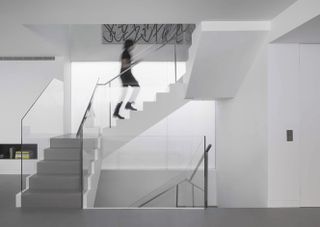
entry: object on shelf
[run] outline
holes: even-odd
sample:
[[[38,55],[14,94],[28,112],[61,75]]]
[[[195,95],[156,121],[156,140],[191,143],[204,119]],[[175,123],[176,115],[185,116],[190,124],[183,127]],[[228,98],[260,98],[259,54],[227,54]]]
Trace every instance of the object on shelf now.
[[[22,159],[20,158],[25,159],[30,159],[30,152],[28,151],[16,151],[15,155],[15,159]]]
[[[9,150],[9,159],[14,159],[15,155],[15,147],[10,147]]]

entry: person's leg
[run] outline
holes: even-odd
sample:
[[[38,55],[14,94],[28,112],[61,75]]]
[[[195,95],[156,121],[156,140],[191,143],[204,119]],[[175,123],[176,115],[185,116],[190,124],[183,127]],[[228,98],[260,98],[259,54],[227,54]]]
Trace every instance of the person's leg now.
[[[136,111],[138,110],[131,105],[136,101],[137,96],[138,96],[140,91],[140,87],[138,83],[136,83],[132,85],[133,91],[129,99],[129,100],[126,104],[125,108],[128,109],[135,111]]]
[[[137,97],[138,96],[140,91],[140,87],[139,86],[135,86],[131,88],[133,88],[133,91],[129,100],[129,102],[134,103],[136,101]]]
[[[122,90],[121,91],[120,102],[123,102],[125,99],[127,95],[128,90],[128,86],[123,86]]]
[[[128,86],[127,85],[123,85],[122,91],[120,99],[120,101],[116,106],[114,111],[113,116],[116,117],[120,119],[124,119],[125,118],[121,116],[120,113],[119,114],[122,104],[126,97],[128,89]]]

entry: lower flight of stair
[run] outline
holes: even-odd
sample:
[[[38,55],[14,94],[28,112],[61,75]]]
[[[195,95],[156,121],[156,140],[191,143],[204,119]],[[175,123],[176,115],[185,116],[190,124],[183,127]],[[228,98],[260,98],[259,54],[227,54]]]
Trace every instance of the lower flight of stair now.
[[[43,207],[66,208],[81,208],[82,204],[81,175],[80,154],[81,156],[80,144],[80,140],[73,138],[52,138],[50,141],[50,148],[45,149],[44,154],[44,160],[37,163],[37,173],[31,176],[27,177],[26,184],[27,188],[21,195],[21,207]],[[89,171],[89,167],[83,169],[84,175],[88,175]],[[87,184],[87,180],[82,183]],[[86,184],[83,188],[87,188]]]

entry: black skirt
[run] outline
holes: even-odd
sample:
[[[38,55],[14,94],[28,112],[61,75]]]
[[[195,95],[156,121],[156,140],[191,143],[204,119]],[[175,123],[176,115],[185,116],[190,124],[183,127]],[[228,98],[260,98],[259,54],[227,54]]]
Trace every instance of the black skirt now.
[[[130,71],[126,72],[120,76],[122,82],[122,86],[125,87],[131,86],[132,87],[140,87],[138,82],[134,77]]]

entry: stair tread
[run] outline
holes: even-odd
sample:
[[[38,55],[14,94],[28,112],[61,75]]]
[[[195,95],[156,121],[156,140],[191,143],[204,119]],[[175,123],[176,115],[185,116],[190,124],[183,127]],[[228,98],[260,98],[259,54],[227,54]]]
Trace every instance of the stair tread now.
[[[45,150],[53,150],[53,151],[57,150],[61,151],[63,150],[67,150],[76,151],[80,149],[78,148],[71,148],[73,147],[67,148],[59,147],[55,147],[51,148],[53,147],[49,147],[44,149]]]
[[[42,189],[28,189],[27,191],[23,192],[24,195],[33,194],[60,194],[58,195],[65,194],[81,194],[81,190],[77,189],[79,190],[69,189],[58,190]]]
[[[40,176],[55,176],[59,177],[61,176],[70,177],[79,176],[79,174],[71,173],[55,173],[51,174],[45,173],[41,174],[43,173],[37,173],[29,177]],[[88,175],[87,170],[83,169],[84,174],[83,174],[84,176]]]
[[[76,177],[80,177],[79,174],[36,174],[30,177],[30,178],[45,177],[62,177],[69,178]]]
[[[72,162],[77,163],[75,162],[80,162],[80,160],[41,160],[40,162],[39,160],[39,164],[41,162],[52,162],[50,163],[57,162],[62,162],[63,163],[68,162]]]

